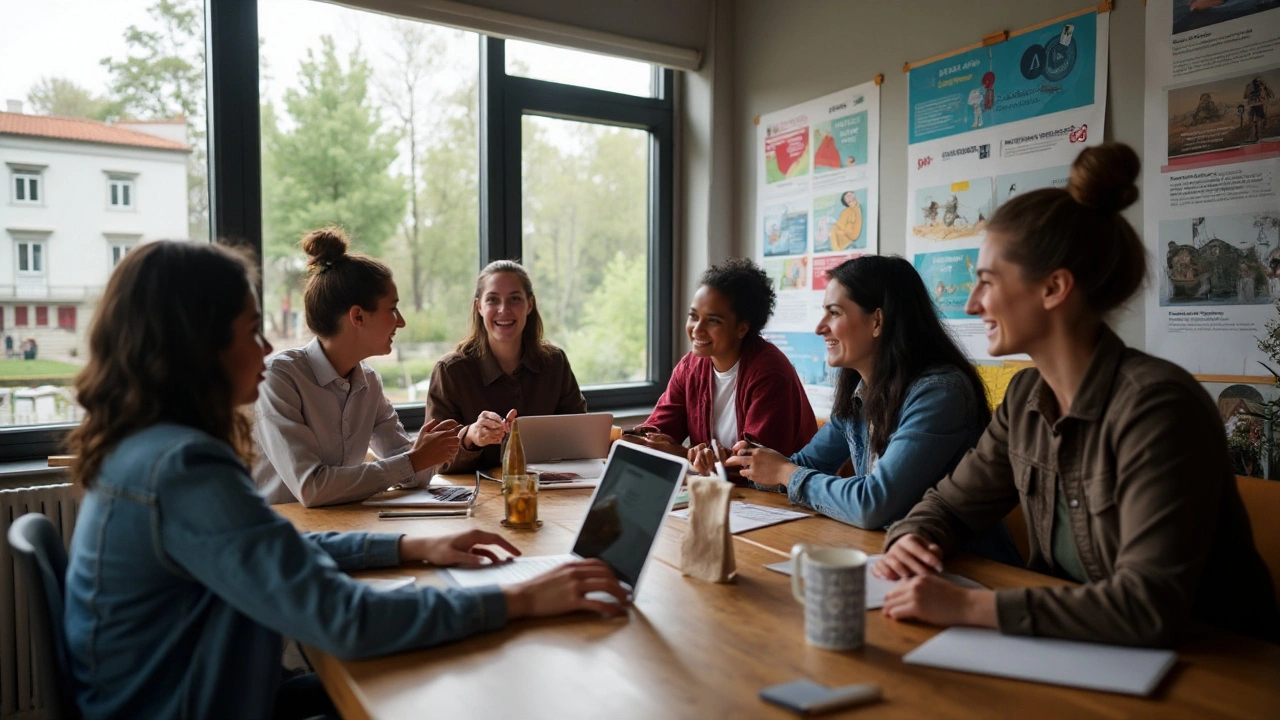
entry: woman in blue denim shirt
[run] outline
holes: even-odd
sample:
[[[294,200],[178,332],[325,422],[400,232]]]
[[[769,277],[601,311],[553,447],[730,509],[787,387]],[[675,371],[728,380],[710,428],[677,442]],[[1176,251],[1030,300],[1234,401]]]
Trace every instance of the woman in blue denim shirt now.
[[[815,331],[826,340],[828,366],[840,368],[832,416],[807,446],[789,458],[771,450],[752,448],[740,442],[726,464],[742,467],[742,475],[757,485],[787,493],[792,502],[814,509],[837,520],[867,529],[880,529],[905,516],[929,488],[951,471],[982,434],[991,417],[982,380],[942,325],[921,278],[910,263],[900,257],[866,256],[852,259],[831,270],[823,302],[824,314]],[[840,477],[835,473],[852,459],[853,477]]]
[[[86,419],[69,437],[75,479],[87,490],[74,534],[66,580],[67,662],[84,717],[263,718],[334,711],[312,676],[284,684],[312,688],[309,698],[281,685],[282,633],[341,657],[368,657],[444,643],[505,625],[508,619],[588,610],[617,615],[620,607],[585,599],[588,592],[601,589],[621,599],[626,593],[600,561],[579,562],[517,586],[459,590],[410,587],[381,592],[344,574],[348,571],[410,563],[475,564],[494,556],[483,544],[518,552],[499,536],[476,530],[448,537],[412,538],[390,533],[317,533],[301,535],[259,496],[246,465],[251,428],[242,407],[255,402],[270,346],[260,334],[261,319],[247,261],[220,245],[157,241],[128,254],[111,277],[89,334],[90,361],[75,383]]]

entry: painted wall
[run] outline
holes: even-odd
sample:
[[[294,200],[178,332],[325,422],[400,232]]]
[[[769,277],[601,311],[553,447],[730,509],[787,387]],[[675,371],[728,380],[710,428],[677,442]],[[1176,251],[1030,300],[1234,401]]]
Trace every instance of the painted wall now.
[[[882,72],[880,243],[883,255],[905,253],[907,110],[907,76],[902,70],[904,62],[921,60],[980,41],[984,35],[1002,30],[1014,30],[1090,6],[1088,0],[965,0],[894,0],[890,2],[811,0],[795,3],[772,0],[738,0],[734,6],[733,120],[735,124],[736,186],[735,255],[754,255],[756,138],[754,117],[866,81]],[[1105,139],[1127,143],[1142,155],[1145,9],[1139,0],[1118,0],[1110,18],[1110,55]],[[1140,297],[1113,317],[1112,324],[1130,346],[1144,347],[1144,329]],[[1141,200],[1124,213],[1141,233]]]

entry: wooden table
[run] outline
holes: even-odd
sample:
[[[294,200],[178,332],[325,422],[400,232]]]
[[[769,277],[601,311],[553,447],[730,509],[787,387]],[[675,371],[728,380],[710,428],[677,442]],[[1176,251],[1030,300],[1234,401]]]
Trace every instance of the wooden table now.
[[[878,553],[884,533],[859,530],[820,516],[736,535],[737,582],[718,586],[682,576],[678,568],[683,521],[668,520],[629,617],[606,621],[585,615],[515,622],[503,630],[434,649],[363,661],[343,661],[309,647],[308,654],[344,718],[652,718],[795,718],[789,712],[759,701],[760,688],[802,677],[833,686],[872,681],[883,687],[884,702],[830,717],[922,718],[1055,717],[1280,718],[1280,647],[1217,631],[1200,631],[1179,649],[1179,663],[1151,700],[905,665],[900,657],[940,631],[929,626],[891,621],[877,611],[869,611],[864,649],[833,653],[808,646],[804,640],[802,607],[791,597],[789,578],[762,567],[786,558],[794,542],[848,546]],[[540,497],[541,530],[513,531],[499,527],[503,504],[496,484],[485,483],[472,518],[379,521],[375,510],[355,505],[307,510],[296,504],[276,507],[301,530],[360,530],[433,535],[454,533],[475,525],[504,535],[527,554],[568,553],[585,512],[590,490],[544,491]],[[1063,584],[1059,580],[977,558],[959,558],[947,568],[994,588]],[[369,572],[368,577],[416,574],[422,584],[445,585],[443,578],[427,567]],[[761,504],[787,505],[784,495],[739,489],[737,498]]]

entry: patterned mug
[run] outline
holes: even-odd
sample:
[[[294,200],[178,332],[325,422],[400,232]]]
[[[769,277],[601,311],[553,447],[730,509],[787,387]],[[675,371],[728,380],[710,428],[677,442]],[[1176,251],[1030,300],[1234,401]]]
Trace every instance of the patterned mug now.
[[[825,649],[842,651],[858,649],[863,645],[865,633],[865,591],[867,556],[864,552],[848,548],[816,547],[801,543],[793,546],[791,553],[791,574],[793,596],[804,606],[806,639],[809,644]]]

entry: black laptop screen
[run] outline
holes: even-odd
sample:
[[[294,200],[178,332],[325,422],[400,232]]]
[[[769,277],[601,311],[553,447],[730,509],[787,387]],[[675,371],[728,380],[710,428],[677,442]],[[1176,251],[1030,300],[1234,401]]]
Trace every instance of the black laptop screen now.
[[[619,442],[613,453],[573,549],[579,557],[602,559],[610,565],[620,581],[634,587],[665,517],[665,512],[683,476],[683,465],[678,461],[653,456]]]

